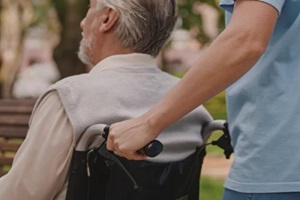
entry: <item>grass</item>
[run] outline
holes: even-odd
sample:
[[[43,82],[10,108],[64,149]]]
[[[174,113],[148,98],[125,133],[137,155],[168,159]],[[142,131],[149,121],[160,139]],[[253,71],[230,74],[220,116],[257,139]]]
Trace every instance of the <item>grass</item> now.
[[[200,184],[200,200],[221,200],[224,189],[223,186],[224,180],[214,179],[213,179],[209,177],[201,177]]]

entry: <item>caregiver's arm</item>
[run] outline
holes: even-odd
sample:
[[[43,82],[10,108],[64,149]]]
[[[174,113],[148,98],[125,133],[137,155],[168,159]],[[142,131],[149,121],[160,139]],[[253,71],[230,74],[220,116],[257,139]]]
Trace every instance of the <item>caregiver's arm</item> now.
[[[211,45],[187,73],[180,82],[167,93],[160,102],[156,104],[153,108],[138,118],[114,124],[111,127],[107,148],[129,159],[133,159],[138,160],[146,157],[135,152],[152,140],[157,137],[162,130],[182,117],[210,98],[223,90],[242,76],[256,63],[267,47],[278,17],[278,13],[276,9],[268,4],[253,0],[236,0],[233,14],[230,22],[227,27]]]

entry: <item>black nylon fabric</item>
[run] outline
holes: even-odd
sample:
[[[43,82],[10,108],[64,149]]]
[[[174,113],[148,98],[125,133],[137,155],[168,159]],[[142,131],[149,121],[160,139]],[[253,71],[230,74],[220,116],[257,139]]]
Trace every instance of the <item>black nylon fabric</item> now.
[[[75,159],[74,156],[79,154],[74,153],[73,160],[74,162],[78,162],[81,164],[72,164],[67,195],[67,200],[155,200],[199,200],[199,183],[202,164],[205,154],[205,150],[200,151],[200,149],[183,161],[167,163],[156,163],[144,161],[129,161],[123,158],[119,157],[118,158],[123,164],[133,177],[141,188],[138,190],[133,190],[133,183],[121,168],[116,164],[100,156],[95,154],[90,157],[89,163],[91,174],[89,178],[87,177],[86,162],[86,155],[85,157],[81,155],[81,159]],[[74,168],[76,165],[76,171]]]

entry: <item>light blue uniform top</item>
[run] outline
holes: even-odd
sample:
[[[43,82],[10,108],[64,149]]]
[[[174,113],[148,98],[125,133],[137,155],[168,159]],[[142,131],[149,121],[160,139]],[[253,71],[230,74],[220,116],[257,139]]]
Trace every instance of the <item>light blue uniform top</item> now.
[[[234,160],[229,176],[224,184],[226,188],[240,192],[259,193],[287,192],[300,191],[300,0],[263,0],[262,2],[268,3],[277,9],[280,14],[276,27],[266,51],[259,61],[250,71],[234,84],[227,89],[227,103],[229,127],[231,132],[232,141],[235,149]],[[226,11],[226,17],[228,23],[233,9],[234,0],[221,0],[220,4]]]

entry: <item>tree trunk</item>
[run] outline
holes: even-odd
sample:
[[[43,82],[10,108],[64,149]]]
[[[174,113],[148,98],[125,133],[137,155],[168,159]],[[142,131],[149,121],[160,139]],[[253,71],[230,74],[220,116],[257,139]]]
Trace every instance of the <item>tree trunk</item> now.
[[[64,29],[61,42],[55,52],[55,59],[58,65],[62,78],[72,75],[86,72],[86,67],[81,62],[78,58],[77,54],[81,37],[80,21],[84,18],[85,14],[88,4],[86,0],[85,1],[79,0],[81,1],[75,0],[67,0],[66,10],[65,17],[63,20],[64,24]]]
[[[16,75],[20,66],[20,58],[22,39],[22,29],[29,23],[30,13],[32,9],[30,1],[24,0],[20,0],[21,4],[18,0],[1,0],[1,14],[0,47],[1,66],[0,69],[0,80],[2,88],[2,98],[11,98],[11,93],[12,87],[16,77]]]

